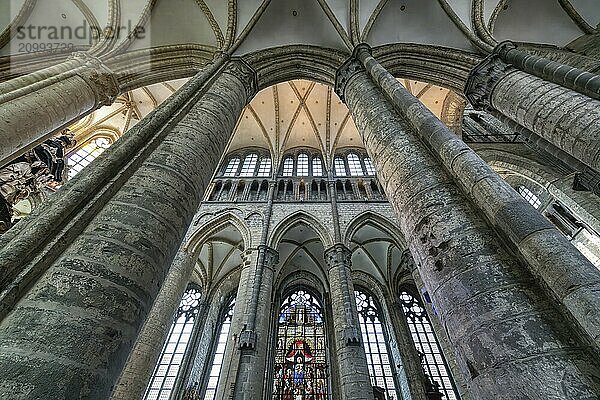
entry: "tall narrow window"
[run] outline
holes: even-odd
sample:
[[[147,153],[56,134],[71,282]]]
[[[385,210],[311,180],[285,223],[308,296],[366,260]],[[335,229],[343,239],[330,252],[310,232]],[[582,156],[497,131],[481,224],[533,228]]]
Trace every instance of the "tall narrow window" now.
[[[288,177],[293,175],[294,169],[294,159],[291,157],[287,157],[284,161],[283,169],[282,174],[283,172],[283,176]]]
[[[303,290],[298,290],[286,298],[282,303],[279,313],[273,380],[273,399],[327,399],[328,394],[325,328],[322,307],[315,297]]]
[[[363,343],[365,350],[372,385],[384,389],[387,394],[386,398],[392,400],[397,398],[396,393],[392,369],[382,320],[378,306],[371,295],[361,290],[356,290],[355,294],[359,320],[361,327]]]
[[[192,334],[192,330],[197,316],[201,294],[200,288],[194,285],[190,285],[183,297],[176,313],[174,322],[172,325],[158,363],[146,392],[145,400],[158,400],[169,399],[185,353]]]
[[[335,172],[336,176],[346,176],[347,174],[344,161],[342,157],[335,157],[334,162]]]
[[[235,157],[231,159],[230,160],[225,170],[224,175],[226,177],[232,177],[236,175],[239,167],[240,162],[240,158],[236,157]]]
[[[376,171],[372,162],[370,158],[369,157],[365,157],[363,161],[365,166],[366,172],[367,175],[371,175],[371,176],[376,174]]]
[[[259,177],[266,177],[270,176],[271,172],[272,165],[271,160],[269,157],[265,157],[263,158],[262,158],[260,163],[257,175]]]
[[[247,155],[242,166],[241,173],[240,171],[240,176],[245,177],[253,176],[255,172],[258,159],[258,155],[254,153]]]
[[[314,157],[312,160],[312,175],[316,177],[322,177],[323,173],[322,162],[320,157]]]
[[[223,362],[229,332],[233,315],[235,303],[235,299],[233,299],[228,306],[223,315],[221,322],[221,328],[215,347],[212,366],[211,367],[209,378],[205,394],[205,400],[211,400],[215,397]]]
[[[297,166],[297,176],[303,177],[309,175],[309,164],[308,162],[309,158],[307,154],[302,153],[298,155]]]
[[[112,143],[108,138],[102,137],[98,137],[91,140],[78,150],[68,156],[68,179],[72,178],[85,167],[88,165],[107,149]]]
[[[361,163],[359,158],[358,155],[354,154],[355,153],[350,153],[347,158],[348,162],[349,170],[351,176],[361,176],[363,175],[363,171]]]
[[[423,366],[427,375],[439,385],[438,389],[443,394],[447,400],[454,400],[459,398],[456,391],[445,360],[433,331],[432,326],[425,310],[418,299],[407,291],[402,291],[400,295],[400,300],[415,346],[421,357]]]
[[[517,187],[517,190],[520,195],[531,204],[534,208],[539,209],[540,205],[541,207],[541,202],[539,198],[532,191],[526,187],[521,185]]]

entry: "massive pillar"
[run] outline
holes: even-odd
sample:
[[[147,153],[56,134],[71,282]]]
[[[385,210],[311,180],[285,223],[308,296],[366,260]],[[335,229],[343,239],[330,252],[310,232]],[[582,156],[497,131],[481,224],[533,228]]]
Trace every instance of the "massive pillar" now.
[[[271,315],[271,307],[273,288],[274,265],[278,262],[278,253],[266,245],[260,245],[256,248],[247,250],[243,255],[242,269],[230,334],[223,363],[229,367],[222,371],[215,399],[263,399],[263,391],[265,384],[265,371],[267,359],[269,330]],[[235,334],[236,340],[231,339]]]
[[[173,262],[165,280],[131,352],[117,384],[111,396],[111,400],[136,400],[142,398],[155,369],[171,327],[173,323],[173,319],[190,279],[195,263],[191,255],[185,249],[180,248]],[[207,296],[203,292],[203,297]]]
[[[472,397],[479,399],[546,399],[551,398],[570,399],[595,398],[600,392],[595,376],[598,366],[591,355],[592,349],[569,327],[562,323],[554,302],[542,293],[540,286],[524,266],[522,261],[507,249],[494,230],[468,199],[419,138],[415,128],[406,118],[400,116],[365,69],[363,62],[370,69],[376,66],[362,53],[362,62],[351,58],[339,72],[336,86],[339,94],[346,101],[387,194],[389,200],[398,215],[401,228],[427,288],[446,327],[456,352],[458,363],[472,391]],[[437,131],[431,121],[424,120],[421,127],[434,135]],[[418,113],[418,109],[408,108],[407,114]]]
[[[351,277],[351,251],[342,244],[337,244],[326,250],[324,256],[327,266],[333,316],[334,338],[334,351],[337,361],[341,394],[339,398],[344,400],[357,399],[373,399],[373,390],[370,382],[365,352],[363,347],[353,284]]]
[[[531,55],[525,56],[509,43],[503,43],[496,48],[494,53],[477,66],[471,72],[465,91],[473,106],[498,112],[537,134],[595,170],[600,170],[600,75],[593,74]]]
[[[125,154],[133,167],[113,179],[112,183],[116,189],[110,196],[99,196],[94,200],[102,203],[93,208],[95,214],[40,276],[0,324],[0,398],[55,399],[73,398],[106,399],[119,376],[128,355],[157,295],[185,232],[199,204],[242,109],[255,91],[256,74],[243,61],[229,62],[198,90],[194,78],[182,89],[181,96],[189,96],[178,118],[161,127],[140,154]],[[56,194],[59,198],[69,192]]]
[[[101,60],[86,53],[80,52],[75,54],[71,60],[27,77],[20,78],[0,84],[0,106],[0,166],[36,145],[58,130],[67,126],[75,120],[102,106],[111,104],[119,93],[119,86],[113,73]]]

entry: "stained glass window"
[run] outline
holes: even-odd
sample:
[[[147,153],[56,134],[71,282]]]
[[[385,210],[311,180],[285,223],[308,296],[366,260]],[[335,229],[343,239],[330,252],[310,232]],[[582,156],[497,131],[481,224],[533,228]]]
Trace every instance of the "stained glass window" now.
[[[271,169],[272,165],[270,157],[266,157],[261,159],[257,175],[259,177],[266,177],[270,176],[271,172]]]
[[[334,162],[335,172],[336,176],[345,176],[347,175],[344,161],[341,157],[335,157]]]
[[[363,174],[362,166],[359,158],[358,155],[354,154],[355,153],[350,153],[347,158],[348,162],[349,170],[351,176],[362,176]]]
[[[169,398],[173,390],[176,379],[185,353],[192,334],[193,327],[197,316],[201,294],[200,288],[196,286],[190,286],[186,291],[182,299],[176,314],[165,344],[145,395],[145,400],[165,400]]]
[[[111,140],[105,137],[98,137],[90,140],[81,148],[68,156],[68,179],[72,178],[85,167],[88,165],[107,149],[112,144]]]
[[[247,155],[242,166],[241,173],[240,171],[240,176],[245,177],[253,176],[256,168],[256,166],[258,159],[258,155],[254,153]]]
[[[328,395],[328,389],[325,328],[322,308],[319,302],[309,293],[303,290],[297,290],[283,301],[279,312],[273,383],[273,399],[280,400],[292,399],[297,400],[326,400]]]
[[[235,299],[233,299],[228,306],[223,315],[220,332],[215,345],[214,355],[207,386],[205,394],[205,400],[211,400],[215,398],[217,388],[220,376],[230,328],[234,310],[235,303]]]
[[[374,166],[370,158],[369,157],[365,157],[364,160],[364,162],[366,170],[366,174],[369,175],[375,175],[376,173],[375,167]]]
[[[288,157],[284,160],[283,171],[283,176],[289,177],[288,176],[293,176],[294,166],[294,160],[292,157]]]
[[[230,160],[225,170],[224,175],[224,176],[228,177],[232,177],[236,175],[239,167],[240,162],[240,158],[236,157],[235,157],[231,159]]]
[[[378,306],[371,295],[360,290],[356,290],[355,294],[359,320],[361,326],[362,338],[367,360],[371,382],[373,386],[377,386],[385,390],[387,394],[387,399],[392,400],[397,399],[392,369],[381,315]]]
[[[297,176],[303,177],[304,176],[308,176],[309,174],[309,166],[308,162],[309,158],[307,154],[302,153],[298,155],[297,166]]]
[[[524,186],[518,186],[517,190],[520,195],[531,204],[534,208],[538,209],[541,205],[541,201],[540,200],[531,190]]]
[[[454,386],[453,381],[429,319],[425,310],[418,299],[407,291],[402,291],[400,295],[400,300],[412,337],[413,341],[420,356],[426,374],[437,383],[439,391],[445,395],[444,400],[455,400],[459,398]]]
[[[323,171],[321,158],[317,157],[314,157],[312,161],[312,166],[313,172],[312,170],[312,175],[316,177],[320,177],[323,176]]]

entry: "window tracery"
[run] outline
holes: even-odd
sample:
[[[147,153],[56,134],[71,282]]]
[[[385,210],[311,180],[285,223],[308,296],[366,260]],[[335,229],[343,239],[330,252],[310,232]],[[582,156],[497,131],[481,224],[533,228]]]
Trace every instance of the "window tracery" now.
[[[255,171],[258,159],[258,154],[254,153],[250,153],[252,154],[247,155],[244,161],[240,174],[241,177],[247,177],[254,176]]]
[[[92,162],[109,147],[113,144],[110,138],[103,137],[96,137],[91,139],[80,148],[67,157],[68,171],[68,179],[72,178],[84,168]]]
[[[324,400],[328,398],[326,343],[324,317],[321,305],[314,296],[304,290],[297,290],[288,296],[282,303],[279,311],[273,381],[273,399],[280,400],[292,399],[297,400],[307,399],[316,400]]]
[[[230,159],[225,170],[224,175],[224,176],[228,177],[232,177],[236,175],[239,168],[240,160],[240,158],[236,157]]]
[[[313,173],[312,175],[316,177],[322,177],[323,175],[323,169],[322,162],[320,157],[314,157],[312,160],[312,165]]]
[[[234,311],[235,301],[235,297],[229,304],[226,310],[223,314],[219,335],[216,341],[213,356],[213,360],[209,375],[204,400],[211,400],[215,398],[217,388],[222,368],[224,355],[226,348],[228,336],[231,327],[231,323]]]
[[[355,293],[357,308],[362,335],[363,345],[365,350],[369,372],[372,384],[385,390],[387,394],[386,398],[392,400],[397,398],[393,372],[383,324],[380,310],[372,295],[358,289]]]
[[[260,163],[257,175],[259,177],[267,177],[271,175],[272,163],[270,158],[263,158]]]
[[[400,300],[404,314],[410,330],[413,342],[421,358],[423,367],[427,376],[437,384],[437,389],[444,395],[446,400],[455,400],[459,398],[451,376],[428,316],[425,310],[418,299],[406,290],[400,293]]]
[[[376,173],[375,167],[374,166],[370,158],[369,157],[365,157],[363,160],[364,162],[366,175],[374,176]]]
[[[336,157],[334,160],[335,175],[339,177],[346,176],[347,176],[347,174],[344,159],[340,157]]]
[[[360,176],[364,175],[361,163],[359,158],[357,154],[353,153],[351,153],[347,156],[347,160],[349,169],[350,176]]]
[[[308,176],[309,174],[309,170],[308,155],[304,153],[302,153],[298,155],[297,162],[297,176],[302,177]]]
[[[533,193],[530,189],[522,185],[521,185],[517,187],[517,189],[518,193],[534,207],[534,208],[539,209],[541,205],[541,201],[538,196]]]
[[[294,170],[294,160],[292,157],[288,157],[284,160],[283,171],[282,175],[285,177],[289,177],[293,176]]]
[[[158,362],[146,392],[145,400],[164,400],[170,397],[186,351],[188,346],[199,309],[200,304],[200,300],[202,296],[200,288],[194,285],[190,285],[184,294],[175,315],[174,321],[169,332]]]

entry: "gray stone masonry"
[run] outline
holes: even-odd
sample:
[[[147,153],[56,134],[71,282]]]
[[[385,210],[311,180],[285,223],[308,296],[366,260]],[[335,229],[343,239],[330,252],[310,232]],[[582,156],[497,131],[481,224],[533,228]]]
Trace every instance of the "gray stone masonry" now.
[[[106,399],[117,381],[128,355],[157,295],[189,223],[194,215],[239,116],[255,89],[255,72],[238,60],[229,62],[223,72],[212,77],[208,91],[172,126],[127,180],[22,298],[0,326],[0,368],[3,372],[0,382],[0,398],[21,399]]]
[[[383,93],[356,60],[341,88],[366,148],[376,167],[388,198],[399,218],[399,226],[417,263],[424,282],[434,301],[454,347],[459,366],[471,389],[471,397],[479,399],[595,399],[600,392],[596,379],[598,365],[587,346],[562,323],[553,302],[544,296],[534,278],[516,257],[507,250],[494,231],[423,144],[409,122],[398,115]]]

